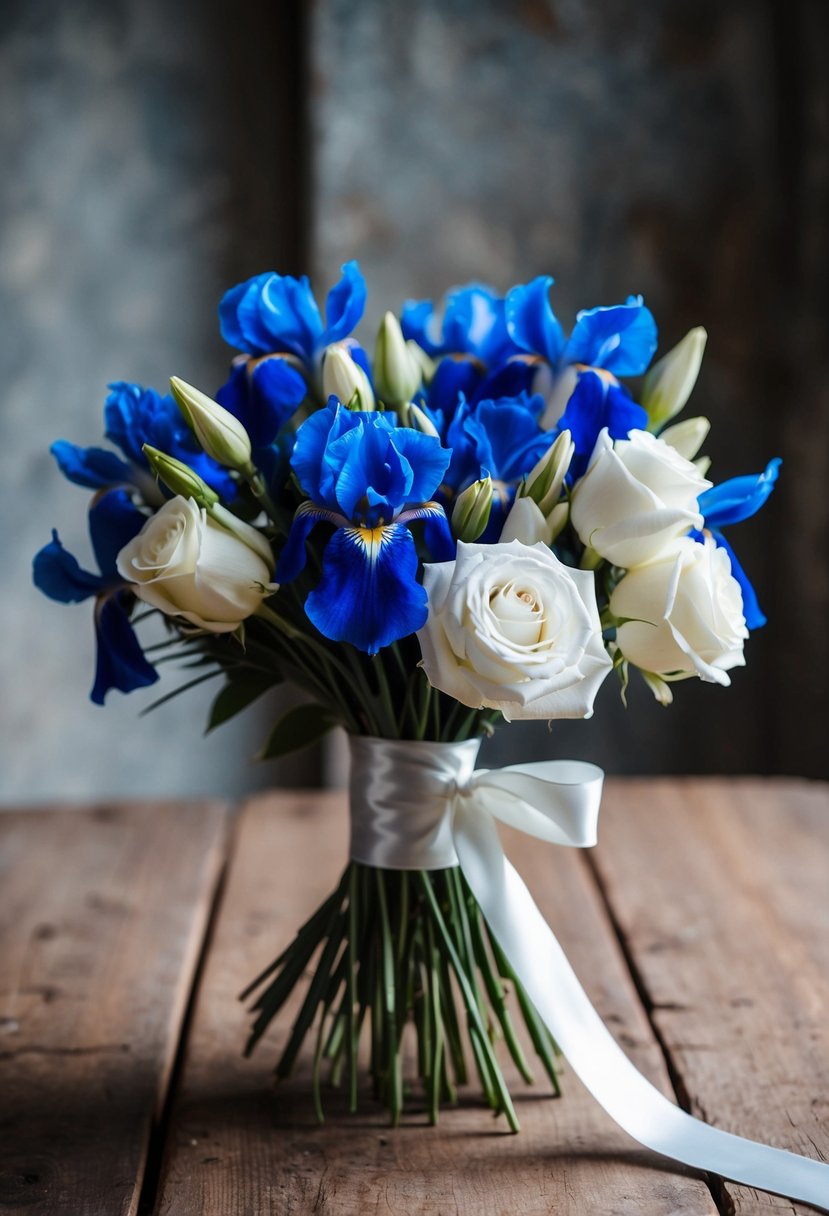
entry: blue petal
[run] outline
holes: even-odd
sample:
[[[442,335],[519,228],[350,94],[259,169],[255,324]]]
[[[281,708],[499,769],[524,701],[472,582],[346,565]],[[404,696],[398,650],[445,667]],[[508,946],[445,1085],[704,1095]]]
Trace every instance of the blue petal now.
[[[555,366],[560,358],[565,342],[562,327],[552,311],[549,301],[549,291],[554,281],[551,276],[540,276],[527,285],[515,287],[507,293],[505,304],[505,317],[507,330],[511,338],[522,350],[539,355]]]
[[[264,358],[256,363],[251,377],[255,422],[251,420],[253,430],[249,432],[254,447],[266,446],[273,441],[277,433],[290,419],[307,394],[307,384],[302,374],[285,360],[276,356]]]
[[[146,659],[130,622],[123,595],[119,593],[98,601],[95,613],[95,624],[97,643],[97,658],[95,679],[90,698],[96,704],[103,705],[106,694],[112,688],[125,693],[154,684],[158,679],[158,673]]]
[[[298,279],[267,271],[250,279],[227,292],[220,303],[219,311],[222,336],[233,346],[252,355],[260,355],[287,350],[307,360],[312,356],[322,334],[322,321],[307,278]]]
[[[699,507],[709,528],[719,528],[742,521],[754,515],[764,504],[770,495],[777,480],[780,466],[782,462],[780,458],[773,458],[761,474],[736,477],[706,491],[699,497]]]
[[[632,400],[620,386],[609,384],[593,371],[585,371],[579,375],[576,386],[568,401],[565,411],[558,423],[555,435],[569,429],[576,450],[568,474],[568,483],[576,480],[584,474],[601,430],[607,426],[611,439],[624,439],[632,429],[646,429],[648,420],[646,411]]]
[[[103,589],[104,581],[100,576],[82,569],[75,558],[65,550],[59,539],[57,531],[53,530],[52,541],[39,551],[33,559],[33,580],[36,587],[51,599],[64,603],[77,603],[97,594]]]
[[[331,513],[306,502],[300,505],[294,516],[285,545],[281,552],[276,566],[275,577],[279,584],[284,584],[292,581],[304,570],[307,558],[306,543],[311,531],[316,524],[324,520],[330,521]]]
[[[291,459],[291,466],[302,489],[309,498],[332,509],[340,509],[335,494],[335,477],[339,469],[334,467],[328,457],[329,446],[343,434],[361,424],[362,416],[360,412],[347,410],[333,399],[326,408],[319,410],[309,416],[298,429]]]
[[[405,502],[422,502],[430,499],[443,479],[451,459],[451,450],[443,447],[438,438],[409,428],[397,427],[392,434],[392,442],[397,451],[407,460],[413,471],[413,477]]]
[[[428,613],[427,594],[417,580],[417,555],[412,537],[405,526],[397,524],[377,529],[339,528],[325,548],[321,581],[306,601],[306,614],[320,632],[333,641],[348,642],[369,655],[418,630],[425,624]]]
[[[342,278],[329,292],[326,302],[326,328],[318,340],[318,345],[322,346],[342,339],[348,336],[361,319],[364,311],[367,295],[365,281],[356,261],[352,260],[342,265]]]
[[[387,429],[373,424],[371,420],[345,434],[330,451],[331,456],[336,458],[339,468],[336,478],[336,497],[339,507],[347,519],[356,520],[373,526],[378,523],[390,523],[392,514],[410,499],[414,474],[410,464],[397,450]],[[367,512],[366,506],[376,507],[375,511]]]
[[[487,375],[477,388],[465,393],[473,405],[480,400],[510,397],[518,397],[524,394],[531,395],[539,366],[538,362],[519,356],[514,356],[495,371]]]
[[[641,297],[630,296],[625,305],[594,308],[580,312],[564,353],[565,362],[604,368],[618,376],[631,376],[641,374],[649,364],[657,345],[657,328],[651,312],[644,305]]]
[[[540,430],[537,419],[543,407],[543,399],[539,398],[520,398],[516,400],[483,401],[475,408],[476,417],[486,433],[490,448],[489,470],[493,478],[509,483],[516,482],[526,474],[555,440],[555,434]]]
[[[147,521],[147,517],[134,506],[127,491],[118,489],[109,492],[97,499],[90,508],[88,522],[93,551],[104,579],[108,581],[119,581],[119,576],[116,567],[116,558],[121,549],[135,537]]]
[[[723,548],[729,557],[732,575],[740,586],[743,600],[743,614],[745,618],[747,628],[752,631],[762,627],[767,623],[767,619],[760,607],[754,588],[737,558],[733,549],[722,533],[715,531],[710,532],[718,547]],[[701,543],[705,541],[705,534],[694,529],[690,534],[691,538]]]
[[[431,411],[441,411],[447,423],[452,419],[462,397],[472,399],[481,383],[484,373],[481,364],[470,356],[457,356],[449,355],[440,360],[428,390],[428,406]]]
[[[476,356],[489,366],[500,361],[518,350],[508,333],[505,320],[504,301],[494,290],[482,284],[473,283],[466,286],[454,289],[446,295],[443,325],[443,346],[446,351],[465,351]]]
[[[409,300],[404,303],[401,313],[401,328],[405,338],[416,341],[429,355],[434,356],[442,352],[441,337],[435,323],[433,302],[429,300]]]
[[[72,483],[92,489],[99,489],[122,484],[130,484],[134,479],[134,472],[130,465],[108,450],[95,447],[83,448],[65,440],[57,440],[51,445],[50,450],[64,476]]]

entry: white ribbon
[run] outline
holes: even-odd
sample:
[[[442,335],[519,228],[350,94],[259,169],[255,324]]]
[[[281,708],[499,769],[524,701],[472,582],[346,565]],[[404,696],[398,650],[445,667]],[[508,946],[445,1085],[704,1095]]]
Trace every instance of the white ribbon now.
[[[638,1072],[616,1043],[587,997],[562,949],[524,883],[503,852],[495,823],[496,818],[541,840],[571,847],[594,846],[603,774],[596,766],[573,761],[531,763],[492,771],[473,769],[479,741],[443,744],[356,738],[352,742],[351,802],[353,859],[373,866],[396,869],[441,869],[458,863],[488,923],[521,983],[574,1071],[609,1115],[640,1144],[686,1165],[829,1211],[829,1165],[710,1127],[677,1107]]]

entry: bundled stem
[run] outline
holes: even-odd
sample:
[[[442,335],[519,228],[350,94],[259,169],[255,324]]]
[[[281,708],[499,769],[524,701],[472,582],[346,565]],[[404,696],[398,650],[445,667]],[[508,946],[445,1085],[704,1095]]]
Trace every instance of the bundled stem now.
[[[290,1074],[305,1036],[316,1026],[312,1067],[313,1102],[318,1119],[323,1122],[323,1075],[327,1065],[328,1083],[338,1087],[345,1080],[348,1110],[358,1110],[361,1030],[368,1014],[370,1030],[370,1067],[374,1093],[387,1107],[392,1125],[398,1124],[404,1105],[403,1039],[412,1027],[417,1043],[417,1073],[430,1124],[436,1124],[441,1103],[456,1101],[457,1086],[468,1083],[467,1048],[488,1105],[517,1132],[518,1121],[495,1049],[500,1039],[525,1081],[533,1078],[509,1009],[508,992],[514,990],[530,1041],[558,1094],[554,1044],[488,929],[476,902],[458,867],[433,872],[382,870],[351,862],[334,893],[299,930],[293,943],[242,994],[243,1000],[258,991],[252,1010],[256,1015],[245,1052],[251,1052],[309,965],[316,960],[312,979],[276,1069],[279,1078]]]

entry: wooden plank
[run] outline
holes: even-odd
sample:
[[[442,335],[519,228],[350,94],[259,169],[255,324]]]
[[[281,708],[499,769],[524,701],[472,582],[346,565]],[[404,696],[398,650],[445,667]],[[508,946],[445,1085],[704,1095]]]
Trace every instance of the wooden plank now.
[[[332,794],[259,797],[243,813],[227,887],[195,1009],[181,1087],[174,1107],[159,1192],[159,1216],[207,1216],[324,1213],[349,1216],[377,1211],[408,1216],[565,1213],[713,1213],[715,1209],[704,1182],[674,1170],[624,1137],[569,1073],[564,1075],[564,1099],[548,1100],[549,1086],[528,1092],[512,1078],[523,1132],[512,1137],[473,1099],[442,1113],[439,1129],[427,1127],[422,1109],[411,1112],[397,1131],[389,1130],[383,1113],[364,1093],[360,1114],[348,1117],[338,1094],[326,1098],[327,1124],[317,1127],[309,1098],[307,1053],[296,1076],[274,1091],[270,1072],[291,1020],[285,1015],[251,1061],[240,1058],[248,1021],[235,994],[282,946],[335,882],[347,855],[345,796]],[[665,1087],[664,1063],[635,993],[587,867],[572,853],[512,839],[511,848],[554,924],[602,1012],[645,1073]]]
[[[96,809],[12,812],[0,815],[0,1209],[25,1209],[30,1216],[115,1216],[136,1214],[152,1125],[163,1101],[224,852],[226,813],[217,803],[100,806]]]
[[[608,793],[598,848],[591,854],[653,1008],[652,1016],[690,1099],[690,1109],[719,1127],[824,1160],[829,1153],[829,787],[798,780],[708,780],[613,783]],[[727,1190],[739,1214],[793,1211],[789,1202],[729,1184]]]

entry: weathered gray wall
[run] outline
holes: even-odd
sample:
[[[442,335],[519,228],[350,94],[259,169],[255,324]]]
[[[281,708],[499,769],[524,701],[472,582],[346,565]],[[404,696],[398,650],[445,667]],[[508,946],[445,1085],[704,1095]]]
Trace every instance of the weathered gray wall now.
[[[0,796],[18,799],[63,795],[230,792],[273,775],[245,763],[262,739],[232,725],[206,742],[201,737],[207,703],[203,688],[138,721],[138,710],[177,682],[173,677],[127,699],[113,692],[104,711],[87,701],[93,666],[91,604],[64,608],[45,599],[31,586],[31,558],[57,524],[68,548],[86,562],[85,491],[62,481],[46,448],[58,435],[83,443],[99,443],[106,381],[132,379],[162,387],[172,371],[209,388],[221,383],[230,353],[217,335],[216,305],[224,287],[270,264],[302,267],[305,224],[300,204],[306,161],[300,140],[303,90],[301,59],[294,60],[297,19],[281,20],[274,5],[247,5],[240,14],[219,3],[165,3],[159,0],[27,4],[5,1],[0,12],[0,140],[3,256],[0,260],[0,384],[0,520],[4,594],[0,600],[0,655],[2,662]]]
[[[545,270],[557,275],[556,305],[564,319],[582,305],[644,291],[670,344],[692,324],[705,323],[712,337],[695,404],[714,418],[713,453],[720,476],[758,467],[775,451],[786,459],[782,483],[765,515],[734,535],[773,622],[749,642],[749,665],[726,691],[688,684],[666,712],[636,692],[625,715],[608,685],[592,724],[565,724],[552,735],[552,750],[598,757],[612,770],[741,770],[826,773],[829,582],[827,342],[829,9],[824,0],[699,0],[600,0],[317,0],[311,19],[313,141],[304,130],[303,5],[146,0],[7,1],[0,8],[0,137],[3,240],[0,262],[0,541],[5,576],[0,611],[2,683],[0,797],[232,790],[274,774],[242,766],[256,733],[249,721],[202,742],[205,697],[194,693],[139,722],[136,711],[155,694],[113,695],[105,712],[88,704],[93,638],[87,608],[53,606],[30,588],[30,558],[57,522],[70,549],[84,554],[83,492],[62,482],[45,450],[54,436],[94,443],[107,379],[132,378],[160,385],[173,369],[208,386],[220,382],[227,357],[215,327],[215,304],[223,287],[267,266],[299,272],[306,264],[309,159],[313,181],[316,278],[323,290],[345,258],[358,255],[371,282],[370,323],[406,294],[435,294],[474,275],[504,287]],[[509,753],[549,744],[544,727],[504,736]]]
[[[829,620],[829,403],[827,399],[827,79],[829,7],[817,0],[784,4],[760,0],[652,0],[532,0],[517,5],[492,0],[328,0],[315,8],[316,260],[320,279],[329,281],[343,258],[357,255],[370,280],[372,319],[407,295],[435,295],[474,276],[503,289],[544,271],[556,275],[555,307],[565,322],[580,307],[619,301],[640,290],[657,315],[665,349],[693,325],[704,324],[711,333],[706,364],[692,404],[715,423],[709,446],[717,479],[760,469],[773,453],[784,456],[783,486],[762,517],[731,534],[773,622],[747,645],[748,668],[736,673],[731,691],[690,683],[677,688],[674,708],[664,711],[641,687],[632,689],[627,714],[608,680],[592,723],[558,725],[550,742],[543,727],[509,730],[494,751],[504,756],[535,748],[598,757],[612,771],[785,771],[825,774]]]

